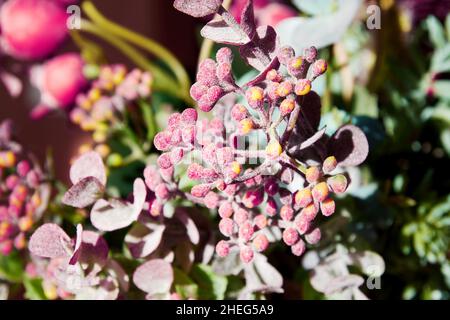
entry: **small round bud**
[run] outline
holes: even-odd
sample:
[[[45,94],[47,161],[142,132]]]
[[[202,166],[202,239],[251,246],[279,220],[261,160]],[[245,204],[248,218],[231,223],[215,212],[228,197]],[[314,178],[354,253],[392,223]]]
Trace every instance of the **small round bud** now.
[[[277,57],[280,62],[280,63],[286,66],[287,66],[289,61],[294,57],[295,53],[294,49],[292,47],[288,46],[285,46],[279,49]]]
[[[294,224],[296,228],[300,235],[302,235],[306,233],[309,230],[310,226],[310,222],[304,215],[300,214],[298,215],[297,215],[294,221]]]
[[[194,186],[191,190],[191,194],[195,197],[202,198],[206,196],[206,195],[211,189],[210,185],[206,184],[201,184]]]
[[[309,188],[306,188],[299,190],[296,192],[294,200],[296,205],[297,205],[301,208],[303,208],[310,204],[313,200],[311,191]]]
[[[266,150],[266,155],[270,158],[274,159],[278,157],[282,154],[283,150],[280,144],[276,139],[272,139],[267,146],[265,152]]]
[[[241,135],[245,135],[249,133],[254,127],[254,123],[251,119],[247,118],[242,120],[239,123],[238,130]]]
[[[298,240],[299,239],[299,235],[297,231],[293,228],[288,228],[283,231],[283,240],[286,244],[290,246],[295,244]]]
[[[246,221],[248,221],[249,217],[249,214],[246,209],[240,208],[235,212],[234,217],[234,222],[235,220],[237,224],[240,225]]]
[[[321,211],[324,216],[328,216],[332,215],[335,211],[335,202],[333,199],[329,198],[320,203],[320,205]]]
[[[294,110],[295,106],[295,100],[291,98],[287,98],[283,100],[280,105],[280,111],[282,116],[285,116],[289,114]]]
[[[289,81],[284,81],[278,85],[276,89],[276,94],[280,97],[285,97],[292,93],[293,89],[292,83]]]
[[[33,225],[33,219],[30,217],[28,217],[24,216],[19,219],[18,224],[19,230],[23,232],[27,232],[27,231],[31,230],[31,229]]]
[[[272,69],[268,71],[266,75],[266,79],[270,81],[276,82],[280,82],[282,80],[282,76],[278,73],[278,71],[274,69]]]
[[[223,235],[228,237],[232,235],[234,231],[234,222],[232,219],[228,218],[224,218],[220,220],[219,225],[219,229],[220,231]]]
[[[231,203],[227,201],[223,201],[225,202],[222,202],[218,210],[218,212],[221,218],[229,218],[232,216],[233,212],[233,208]]]
[[[307,168],[305,175],[306,179],[309,183],[313,183],[317,182],[320,177],[320,171],[318,167],[314,166]]]
[[[296,95],[301,96],[308,94],[311,90],[311,81],[307,79],[299,79],[296,83],[295,88],[294,90]]]
[[[248,246],[245,246],[241,248],[240,253],[240,257],[241,261],[245,263],[249,263],[253,260],[254,254],[254,253],[253,249]]]
[[[227,62],[224,62],[219,64],[216,71],[216,75],[220,82],[221,81],[227,82],[229,83],[233,83],[232,67],[231,63]]]
[[[302,209],[301,213],[300,214],[304,216],[308,221],[310,221],[314,220],[317,215],[319,208],[313,203],[311,203],[311,204]]]
[[[242,202],[248,209],[254,208],[260,205],[264,199],[264,193],[262,188],[257,188],[259,189],[248,190],[244,195],[242,201]]]
[[[248,242],[250,240],[254,233],[254,229],[252,225],[249,221],[246,221],[239,226],[239,238],[243,240],[244,242]]]
[[[223,240],[221,240],[216,244],[216,248],[215,249],[218,256],[223,258],[229,255],[230,251],[230,246],[228,242]]]
[[[162,200],[167,200],[169,197],[170,196],[170,192],[167,187],[166,184],[162,183],[158,185],[157,185],[155,189],[155,193],[156,197]]]
[[[321,232],[319,228],[315,228],[314,230],[309,233],[305,235],[305,239],[308,243],[313,245],[318,243],[320,241],[321,237]]]
[[[181,114],[179,113],[174,113],[170,115],[168,119],[168,127],[171,128],[178,127],[180,125],[181,119]]]
[[[329,191],[328,186],[326,182],[321,182],[314,186],[314,187],[312,190],[312,194],[315,201],[320,202],[321,202],[327,198],[329,194]]]
[[[263,106],[264,102],[264,91],[261,87],[253,86],[255,87],[250,87],[246,92],[246,98],[249,105],[251,107],[255,109],[260,108]]]
[[[301,238],[297,243],[292,246],[291,247],[291,252],[296,256],[302,256],[306,249],[306,246],[303,240]]]
[[[192,98],[196,101],[198,101],[207,93],[208,89],[209,88],[205,85],[198,82],[197,82],[193,84],[190,89],[190,94]]]
[[[172,166],[172,164],[170,158],[170,153],[163,153],[158,157],[157,162],[158,166],[163,169],[166,169]]]
[[[280,210],[280,216],[283,220],[288,221],[292,220],[294,215],[294,211],[290,206],[286,205],[284,205]]]
[[[204,198],[204,203],[207,208],[212,209],[216,209],[219,204],[219,197],[215,192],[211,191],[209,192],[208,192]]]
[[[198,114],[196,110],[193,108],[188,108],[184,110],[181,115],[181,120],[183,123],[184,124],[191,125],[195,125],[195,122],[196,124],[198,118]]]
[[[163,214],[163,204],[157,200],[156,199],[152,201],[149,208],[149,212],[151,216],[155,217],[159,216]]]
[[[300,74],[302,70],[303,61],[302,57],[295,57],[291,59],[290,60],[287,67],[289,74],[290,74],[295,77],[298,77]]]
[[[272,178],[267,180],[264,186],[264,189],[267,194],[271,196],[273,196],[278,193],[279,187],[279,186],[276,179],[272,179]]]
[[[27,173],[30,171],[31,167],[29,162],[25,160],[21,160],[17,165],[17,173],[22,177],[26,177]]]
[[[306,48],[304,51],[304,56],[305,60],[309,63],[313,63],[317,58],[318,52],[316,47],[312,46],[310,48]]]
[[[224,62],[230,63],[233,59],[233,54],[231,49],[227,47],[223,47],[219,49],[216,54],[216,58],[217,62],[222,63],[226,63]]]
[[[15,154],[11,151],[2,151],[4,152],[0,152],[0,168],[10,168],[14,166],[16,162],[16,158]]]
[[[278,210],[276,202],[273,198],[269,198],[266,205],[265,212],[270,216],[275,216]]]
[[[236,121],[240,121],[244,119],[249,116],[248,115],[247,109],[244,105],[240,104],[235,104],[232,108],[231,113],[231,117]]]
[[[337,166],[337,159],[333,156],[328,156],[324,161],[322,167],[323,172],[326,174],[327,174],[333,171]]]
[[[340,174],[338,174],[327,179],[327,182],[333,192],[339,194],[339,193],[343,193],[346,191],[347,187],[348,184],[347,179],[344,175]]]
[[[256,225],[258,229],[265,229],[263,228],[267,227],[268,223],[267,218],[262,214],[258,214],[260,215],[255,216],[253,220],[255,225]]]
[[[321,75],[327,71],[328,66],[326,61],[322,59],[320,59],[315,62],[312,67],[313,76],[316,77],[320,76]]]
[[[252,243],[254,247],[257,252],[261,252],[265,251],[268,247],[269,246],[269,242],[266,235],[260,233],[253,239]]]

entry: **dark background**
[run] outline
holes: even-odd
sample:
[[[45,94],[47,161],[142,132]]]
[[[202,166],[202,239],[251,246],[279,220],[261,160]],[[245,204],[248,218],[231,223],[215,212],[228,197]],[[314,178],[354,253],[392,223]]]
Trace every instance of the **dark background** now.
[[[196,36],[196,20],[173,9],[171,0],[94,0],[95,5],[105,16],[118,23],[153,39],[161,43],[176,55],[191,74],[195,72],[198,50],[198,40]],[[17,136],[20,142],[39,157],[42,162],[48,149],[52,150],[55,161],[56,177],[64,181],[68,181],[68,173],[69,161],[76,154],[80,144],[89,139],[89,135],[83,132],[77,127],[70,124],[65,114],[61,112],[52,114],[40,120],[34,121],[29,118],[29,112],[32,105],[30,98],[24,95],[17,99],[9,96],[4,87],[0,84],[0,121],[9,118],[14,120]],[[108,46],[99,41],[108,50],[105,50],[110,62],[127,62],[126,58],[113,49],[109,50]],[[70,37],[56,54],[77,49],[70,42]]]

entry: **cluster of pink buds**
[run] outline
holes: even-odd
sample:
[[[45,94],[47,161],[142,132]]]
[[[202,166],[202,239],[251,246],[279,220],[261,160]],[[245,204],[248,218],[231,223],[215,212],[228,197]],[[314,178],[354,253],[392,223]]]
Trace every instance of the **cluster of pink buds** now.
[[[105,143],[112,127],[123,119],[124,111],[128,108],[132,107],[133,102],[139,99],[145,99],[149,97],[151,93],[151,88],[153,79],[150,73],[135,69],[129,73],[124,65],[108,65],[101,66],[97,78],[93,81],[89,90],[85,93],[80,93],[76,98],[76,107],[72,110],[70,115],[72,122],[79,126],[86,131],[92,132],[95,146],[82,146],[79,152],[83,153],[93,148],[105,158],[110,152],[109,146]]]
[[[223,258],[237,248],[244,263],[250,263],[258,252],[266,250],[271,242],[276,240],[274,229],[278,229],[284,242],[291,247],[293,254],[299,256],[305,251],[306,243],[313,245],[320,241],[321,233],[314,220],[320,209],[325,217],[335,212],[335,203],[329,194],[345,192],[347,181],[344,175],[331,175],[337,166],[356,166],[364,161],[368,153],[367,139],[360,129],[351,125],[343,126],[330,137],[325,134],[325,128],[318,130],[321,114],[320,98],[312,91],[313,81],[327,71],[327,61],[318,58],[316,47],[307,48],[302,54],[296,54],[293,48],[279,45],[275,30],[270,26],[257,26],[252,0],[245,0],[239,22],[221,5],[221,1],[207,0],[192,2],[188,0],[174,0],[175,8],[193,17],[206,17],[216,13],[215,18],[204,26],[200,33],[205,37],[219,43],[236,46],[243,60],[260,72],[257,76],[241,87],[235,83],[231,68],[231,49],[223,48],[218,51],[216,61],[208,59],[200,64],[196,82],[191,89],[191,94],[201,110],[208,112],[214,108],[214,119],[197,121],[197,125],[189,124],[189,130],[173,134],[181,126],[177,124],[181,115],[175,115],[169,122],[169,128],[155,137],[155,147],[164,152],[157,161],[160,169],[176,171],[173,167],[194,160],[187,166],[187,177],[200,183],[192,188],[189,197],[211,209],[217,209],[220,217],[219,230],[227,239],[219,241],[216,246],[216,253]],[[189,145],[184,145],[183,136],[187,131],[189,139]],[[303,181],[304,188],[297,188],[298,180]],[[183,155],[186,161],[180,161]]]
[[[10,140],[10,137],[6,136],[4,132],[9,130],[9,122],[4,122],[1,126],[2,133],[0,139],[0,254],[7,255],[11,253],[14,249],[21,250],[27,247],[27,235],[33,228],[35,224],[40,218],[45,208],[49,194],[48,186],[43,182],[44,178],[43,174],[40,168],[35,164],[33,160],[24,153],[21,146]]]
[[[197,75],[197,81],[191,88],[191,95],[198,103],[198,107],[203,111],[208,112],[212,109],[219,99],[228,93],[235,91],[237,88],[232,72],[232,62],[233,58],[231,50],[226,47],[219,49],[216,55],[216,62],[212,59],[206,59],[200,63]]]

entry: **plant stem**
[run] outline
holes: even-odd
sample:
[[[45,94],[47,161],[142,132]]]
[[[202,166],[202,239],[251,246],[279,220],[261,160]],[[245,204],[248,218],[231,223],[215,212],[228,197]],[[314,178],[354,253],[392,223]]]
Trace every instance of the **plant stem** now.
[[[137,33],[132,31],[109,20],[98,11],[91,1],[85,1],[83,4],[83,9],[89,18],[105,30],[144,49],[163,61],[168,66],[175,76],[181,88],[188,95],[184,98],[189,97],[190,79],[185,69],[176,57],[168,50],[158,43]]]

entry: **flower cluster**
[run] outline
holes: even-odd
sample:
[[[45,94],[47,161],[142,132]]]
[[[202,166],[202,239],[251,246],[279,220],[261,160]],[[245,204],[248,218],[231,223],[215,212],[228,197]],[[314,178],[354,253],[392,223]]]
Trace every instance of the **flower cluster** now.
[[[11,140],[11,123],[5,120],[0,127],[0,210],[0,254],[5,255],[9,255],[14,249],[21,250],[27,247],[27,235],[33,228],[35,224],[40,218],[46,207],[49,195],[49,186],[44,182],[45,178],[41,169],[35,162],[32,157],[28,156],[19,144]]]
[[[85,131],[93,132],[93,139],[96,145],[94,149],[105,158],[110,152],[109,146],[105,143],[110,133],[110,128],[119,123],[123,120],[123,113],[126,108],[132,107],[133,102],[139,99],[144,99],[149,97],[151,93],[152,77],[150,73],[135,69],[129,72],[124,65],[105,65],[100,67],[97,77],[93,80],[89,90],[85,93],[78,94],[76,98],[76,107],[71,111],[70,116],[73,123],[80,126]],[[82,146],[81,153],[93,147],[90,146]]]

